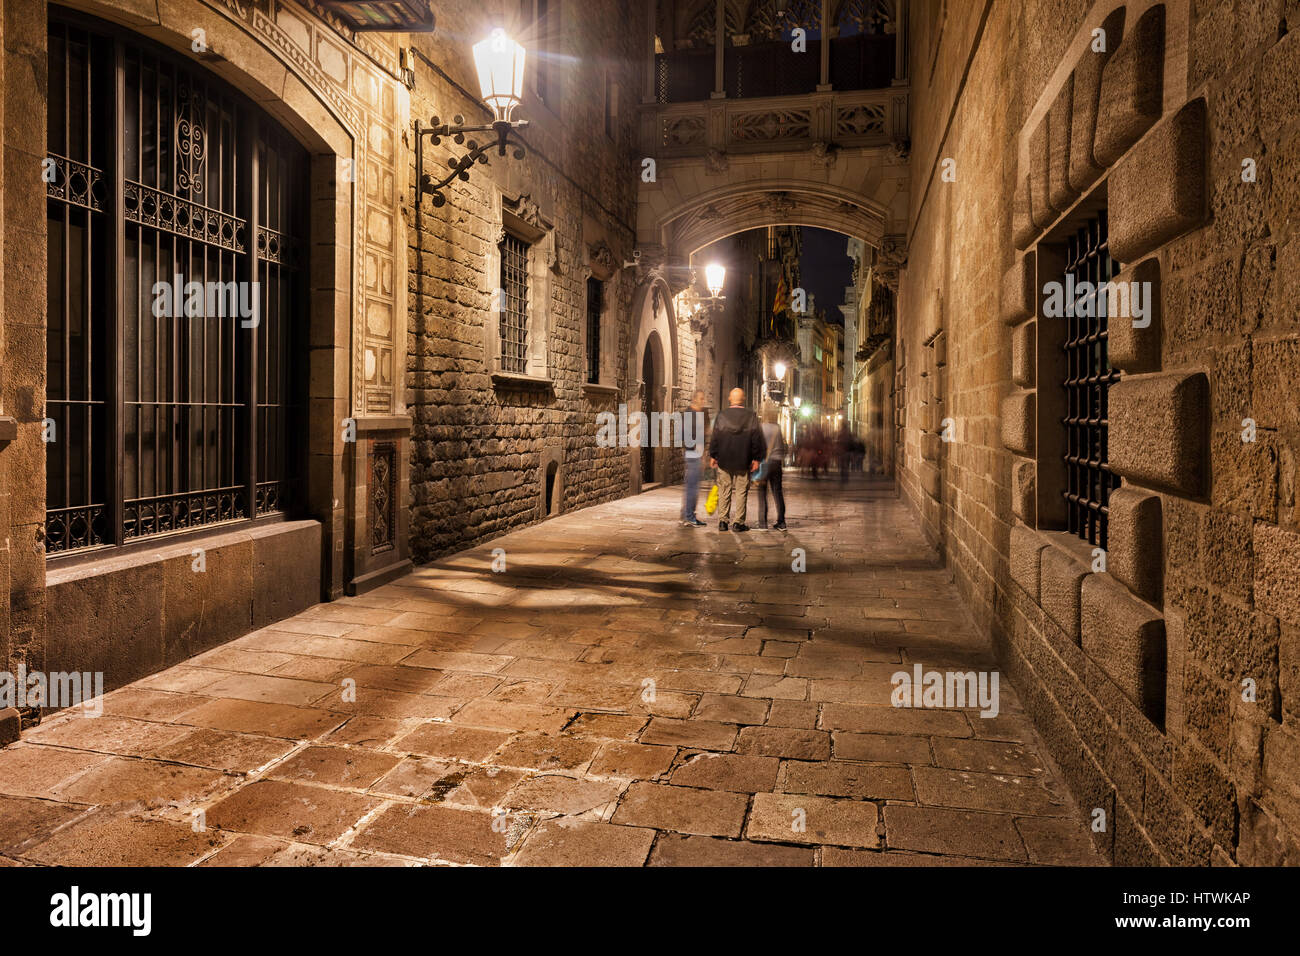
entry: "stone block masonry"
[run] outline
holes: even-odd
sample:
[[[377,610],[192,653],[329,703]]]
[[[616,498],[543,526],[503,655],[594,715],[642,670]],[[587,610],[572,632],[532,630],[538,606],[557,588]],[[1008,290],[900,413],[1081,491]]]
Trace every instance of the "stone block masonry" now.
[[[966,76],[938,74],[928,90],[912,92],[915,116],[941,107],[949,120],[914,149],[914,180],[922,181],[937,158],[953,157],[961,174],[913,201],[899,338],[914,353],[930,332],[937,297],[952,360],[942,404],[964,427],[941,472],[924,459],[915,418],[906,420],[900,448],[900,489],[943,554],[977,621],[987,621],[1000,656],[1082,807],[1105,814],[1107,829],[1092,835],[1097,848],[1118,864],[1271,865],[1300,862],[1300,797],[1295,790],[1300,682],[1300,512],[1297,502],[1300,287],[1288,277],[1297,261],[1300,182],[1289,170],[1300,153],[1300,56],[1293,13],[1274,0],[1101,4],[1027,2],[989,10],[985,23],[947,22],[943,41],[970,62]],[[1133,327],[1132,316],[1110,314],[1108,348],[1114,378],[1100,407],[1070,409],[1058,398],[1066,378],[1096,373],[1066,366],[1065,322],[1040,314],[1041,285],[1064,272],[1067,242],[1104,211],[1117,282],[1150,283],[1151,323]],[[1109,533],[1087,541],[1066,534],[1063,505],[1068,467],[1101,460],[1119,482],[1104,504]],[[1095,415],[1105,422],[1103,443],[1070,446],[1062,421]],[[917,362],[901,368],[901,390],[924,388]]]
[[[632,258],[637,176],[625,157],[635,137],[634,111],[615,116],[610,135],[589,134],[605,128],[604,100],[589,93],[612,83],[629,101],[639,87],[637,38],[642,18],[626,4],[602,4],[580,14],[571,4],[564,10],[563,43],[579,68],[541,99],[529,88],[519,114],[529,119],[527,156],[521,161],[497,158],[448,190],[448,204],[437,210],[423,197],[418,215],[408,216],[411,258],[407,385],[413,418],[411,478],[411,551],[417,562],[453,552],[557,513],[620,497],[631,491],[629,450],[596,445],[597,414],[616,409],[634,393],[641,368],[629,368],[635,333],[634,309],[643,277],[621,265]],[[529,250],[529,343],[544,343],[544,354],[527,378],[498,375],[499,338],[492,294],[501,284],[498,244],[516,216],[532,212],[537,217],[524,226],[543,235]],[[612,379],[604,390],[586,390],[587,278],[599,272],[604,281],[605,311],[601,347],[615,350]],[[480,13],[466,5],[439,17],[439,31],[416,45],[432,63],[459,63],[461,37],[478,35]],[[460,90],[434,76],[412,94],[413,116],[471,114],[476,107]],[[427,147],[426,169],[443,165],[455,146]],[[592,265],[592,251],[607,246],[614,273]],[[553,502],[546,499],[548,463],[557,465]],[[478,88],[467,68],[461,87]]]

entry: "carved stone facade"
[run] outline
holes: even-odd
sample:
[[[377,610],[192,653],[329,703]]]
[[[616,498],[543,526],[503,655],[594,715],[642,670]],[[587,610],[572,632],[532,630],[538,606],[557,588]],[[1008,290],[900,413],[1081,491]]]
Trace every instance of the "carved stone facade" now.
[[[244,95],[307,151],[306,165],[295,173],[309,196],[306,243],[291,248],[263,227],[255,239],[266,262],[286,265],[291,251],[308,278],[302,308],[306,347],[291,359],[302,383],[303,453],[291,466],[299,494],[285,514],[205,528],[197,536],[156,536],[133,546],[47,555],[40,541],[45,524],[46,300],[22,289],[46,288],[46,189],[40,173],[47,148],[49,8],[43,0],[15,0],[4,4],[3,98],[5,115],[2,170],[4,189],[3,369],[0,417],[14,420],[13,440],[0,444],[0,517],[7,542],[0,574],[0,669],[104,671],[107,686],[117,686],[307,607],[372,585],[409,566],[406,527],[409,430],[404,391],[407,297],[407,235],[402,222],[409,154],[400,137],[409,117],[408,90],[402,81],[395,37],[354,35],[310,3],[179,0],[160,6],[150,0],[73,0],[60,9],[90,30],[176,51],[188,66]],[[214,159],[200,147],[178,153],[177,189],[200,187]],[[197,112],[177,126],[178,144],[203,147]],[[276,510],[259,488],[258,514]],[[102,213],[114,216],[110,192]],[[200,552],[205,572],[191,570]],[[178,217],[160,226],[180,230]]]

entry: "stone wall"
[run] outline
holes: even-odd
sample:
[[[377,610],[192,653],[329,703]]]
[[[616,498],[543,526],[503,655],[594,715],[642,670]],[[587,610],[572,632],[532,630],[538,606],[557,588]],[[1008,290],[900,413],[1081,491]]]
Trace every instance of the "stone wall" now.
[[[636,400],[641,367],[632,365],[644,274],[623,265],[632,259],[637,176],[632,156],[642,18],[633,4],[552,4],[551,22],[539,30],[521,22],[506,25],[534,51],[543,32],[557,48],[552,91],[544,103],[530,81],[516,119],[527,119],[525,159],[497,156],[446,190],[447,204],[437,209],[423,196],[417,212],[412,188],[407,213],[410,252],[407,396],[413,418],[411,542],[418,561],[467,547],[543,517],[543,461],[559,458],[564,512],[621,496],[633,488],[629,451],[596,446],[597,414]],[[459,113],[474,125],[490,119],[477,101],[477,83],[466,38],[485,36],[500,19],[473,4],[441,6],[436,33],[415,38],[418,81],[412,96],[412,116],[427,123],[434,114],[446,122]],[[501,374],[496,368],[493,293],[499,284],[496,250],[505,218],[522,216],[542,237],[529,255],[546,257],[531,286],[534,335],[546,324],[545,358],[526,377]],[[607,329],[602,346],[613,353],[600,390],[586,387],[586,279],[592,273],[606,279]],[[426,145],[426,170],[437,172],[466,150],[446,140],[439,146]],[[666,362],[693,369],[694,355],[672,355],[665,341]],[[606,89],[614,99],[607,122]]]
[[[46,413],[46,184],[40,175],[47,148],[47,4],[42,0],[5,0],[0,76],[3,116],[0,174],[3,191],[0,352],[0,669],[106,670],[110,687],[307,606],[357,589],[359,580],[402,568],[407,543],[400,537],[384,550],[371,547],[366,476],[375,436],[405,447],[409,428],[392,365],[403,366],[405,289],[406,245],[397,223],[407,156],[395,134],[407,122],[407,92],[398,72],[396,39],[354,33],[311,0],[252,4],[217,0],[68,0],[67,6],[197,61],[266,111],[308,150],[310,208],[310,349],[297,358],[310,372],[305,498],[284,523],[258,529],[234,523],[215,532],[244,541],[209,555],[207,578],[183,585],[169,564],[164,575],[150,553],[211,536],[159,537],[118,548],[47,556],[43,544],[46,478],[42,420]],[[58,591],[112,595],[89,613],[78,614]],[[167,584],[132,595],[127,581],[138,572]],[[386,488],[401,516],[405,501],[400,467]],[[278,581],[296,588],[291,601],[270,597]],[[362,442],[346,442],[346,421],[354,423]],[[194,56],[195,30],[203,30],[204,56]]]
[[[1300,863],[1300,517],[1295,496],[1300,429],[1295,383],[1300,372],[1300,296],[1293,281],[1300,101],[1300,8],[1283,0],[1202,3],[1030,2],[986,5],[962,19],[917,24],[913,42],[916,189],[900,308],[899,367],[905,402],[900,485],[947,559],[978,621],[992,630],[1002,659],[1091,823],[1100,809],[1106,824],[1093,838],[1117,864]],[[1062,531],[1063,320],[1044,315],[1045,285],[1064,271],[1062,239],[1099,208],[1109,214],[1110,252],[1125,268],[1118,280],[1151,283],[1157,307],[1147,327],[1111,310],[1110,356],[1120,376],[1109,392],[1109,462],[1123,484],[1110,498],[1110,539],[1105,553]],[[923,85],[934,45],[943,50],[929,89]],[[942,441],[945,418],[955,440]]]

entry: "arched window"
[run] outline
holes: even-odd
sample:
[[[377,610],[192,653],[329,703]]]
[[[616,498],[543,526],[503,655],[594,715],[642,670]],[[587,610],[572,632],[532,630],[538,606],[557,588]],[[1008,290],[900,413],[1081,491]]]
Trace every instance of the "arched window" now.
[[[51,8],[49,56],[47,412],[46,551],[53,554],[124,544],[136,539],[283,513],[298,496],[305,448],[305,263],[307,153],[245,96],[173,52],[93,19]]]

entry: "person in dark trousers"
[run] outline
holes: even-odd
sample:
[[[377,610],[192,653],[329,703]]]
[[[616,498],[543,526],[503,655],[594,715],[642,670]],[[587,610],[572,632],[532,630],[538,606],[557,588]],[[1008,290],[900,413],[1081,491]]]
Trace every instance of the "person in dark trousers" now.
[[[696,514],[698,495],[699,481],[703,463],[704,445],[704,412],[706,399],[704,391],[696,391],[687,414],[693,417],[693,425],[689,432],[689,441],[685,442],[684,459],[685,464],[684,485],[684,494],[681,512],[681,521],[683,526],[690,527],[704,526],[705,522],[699,520]]]
[[[783,463],[786,452],[785,442],[777,421],[777,412],[773,409],[768,409],[765,413],[761,431],[766,447],[765,478],[758,486],[759,500],[760,528],[768,529],[768,493],[769,489],[776,506],[777,515],[773,530],[786,531],[785,516],[785,505],[782,484]]]
[[[709,445],[710,465],[716,469],[719,492],[718,512],[719,516],[718,531],[727,531],[732,515],[734,498],[737,505],[734,509],[737,513],[730,529],[739,532],[748,531],[745,521],[751,472],[757,469],[765,453],[761,430],[757,416],[744,407],[744,391],[736,387],[729,394],[729,408],[721,411],[715,420]]]

